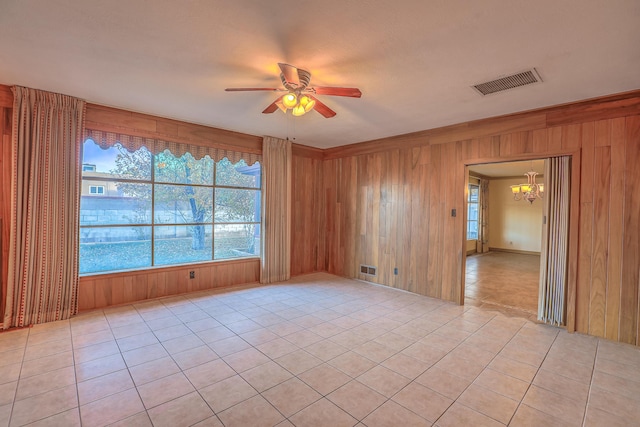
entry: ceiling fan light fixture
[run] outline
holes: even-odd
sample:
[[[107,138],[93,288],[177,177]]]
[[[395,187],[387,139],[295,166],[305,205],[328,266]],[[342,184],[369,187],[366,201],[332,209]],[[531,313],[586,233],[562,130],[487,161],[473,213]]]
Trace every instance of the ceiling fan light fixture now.
[[[282,97],[282,104],[288,109],[293,108],[298,104],[298,100],[296,94],[292,92],[290,92]]]
[[[300,99],[300,100],[299,104],[303,107],[305,112],[307,112],[311,111],[314,108],[316,101],[306,95],[303,95]]]
[[[295,106],[292,110],[292,114],[295,116],[301,116],[305,114],[307,112],[304,107],[300,102],[299,104]]]

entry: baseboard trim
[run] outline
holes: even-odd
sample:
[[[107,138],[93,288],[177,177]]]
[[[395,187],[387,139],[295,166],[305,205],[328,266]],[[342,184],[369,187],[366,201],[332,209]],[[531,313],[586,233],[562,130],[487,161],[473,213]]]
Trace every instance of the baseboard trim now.
[[[499,248],[489,247],[489,251],[492,252],[501,252],[512,253],[530,255],[538,255],[542,254],[540,252],[532,251],[525,251],[521,250],[507,249]]]

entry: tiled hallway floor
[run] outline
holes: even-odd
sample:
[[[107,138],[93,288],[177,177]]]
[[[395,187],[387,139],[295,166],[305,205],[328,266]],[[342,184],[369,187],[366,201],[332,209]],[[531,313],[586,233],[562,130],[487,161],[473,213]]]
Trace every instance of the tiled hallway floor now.
[[[640,349],[576,334],[475,307],[463,307],[420,296],[324,274],[299,277],[282,284],[197,293],[78,315],[73,319],[0,334],[0,425],[95,426],[274,426],[500,426],[602,426],[637,425],[640,418]]]

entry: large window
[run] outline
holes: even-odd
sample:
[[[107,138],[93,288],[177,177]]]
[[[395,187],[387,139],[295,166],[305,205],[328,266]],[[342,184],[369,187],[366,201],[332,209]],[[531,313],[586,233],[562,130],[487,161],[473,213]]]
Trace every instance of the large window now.
[[[93,140],[87,139],[84,144],[84,150],[80,212],[80,274],[189,263],[222,259],[259,256],[260,244],[260,189],[261,171],[259,162],[249,166],[243,161],[233,164],[226,159],[216,162],[207,156],[196,160],[189,152],[178,158],[167,150],[153,156],[145,147],[131,153],[118,144],[103,151]]]
[[[467,213],[467,240],[478,240],[479,218],[479,186],[475,184],[469,184],[468,188]]]

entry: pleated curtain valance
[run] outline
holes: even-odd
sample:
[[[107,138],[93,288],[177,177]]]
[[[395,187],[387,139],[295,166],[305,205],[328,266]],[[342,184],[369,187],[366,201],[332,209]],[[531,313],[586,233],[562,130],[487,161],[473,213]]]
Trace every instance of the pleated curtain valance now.
[[[260,154],[242,152],[233,150],[194,144],[182,143],[169,141],[153,138],[142,137],[124,134],[89,129],[85,129],[84,136],[84,140],[90,139],[103,149],[109,148],[117,144],[119,144],[129,151],[133,152],[143,147],[147,148],[152,154],[157,154],[168,149],[173,155],[179,157],[188,152],[196,159],[200,159],[208,155],[213,160],[217,162],[226,158],[232,163],[236,163],[243,159],[248,166],[263,160]]]

